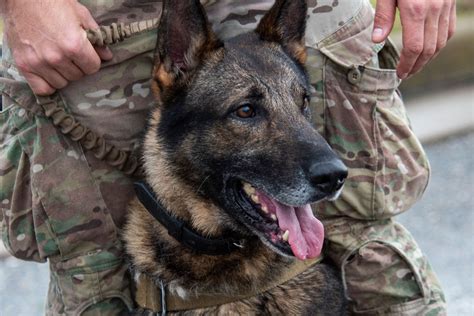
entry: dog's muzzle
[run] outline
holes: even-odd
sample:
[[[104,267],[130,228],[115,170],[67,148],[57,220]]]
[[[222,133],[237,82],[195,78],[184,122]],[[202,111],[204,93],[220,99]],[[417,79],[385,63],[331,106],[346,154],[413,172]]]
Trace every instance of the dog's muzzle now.
[[[336,193],[341,190],[348,175],[348,171],[347,167],[343,164],[341,160],[337,159],[334,159],[328,162],[317,162],[311,165],[309,169],[309,175],[311,183],[316,190],[323,195],[330,197]]]

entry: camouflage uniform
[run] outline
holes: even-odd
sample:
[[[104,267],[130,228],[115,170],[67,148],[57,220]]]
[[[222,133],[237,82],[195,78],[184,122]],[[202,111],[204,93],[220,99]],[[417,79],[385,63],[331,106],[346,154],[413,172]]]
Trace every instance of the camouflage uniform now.
[[[446,311],[443,294],[435,275],[410,234],[391,217],[408,209],[423,193],[429,178],[429,166],[422,148],[412,132],[397,88],[399,83],[394,70],[398,57],[392,44],[378,45],[371,43],[373,12],[368,1],[309,0],[307,42],[309,51],[308,66],[313,88],[312,105],[315,126],[350,167],[350,175],[341,198],[335,202],[316,205],[315,210],[325,223],[328,242],[327,253],[341,268],[353,313],[370,314],[444,315]],[[3,110],[0,116],[0,212],[2,238],[9,251],[17,258],[42,262],[50,260],[51,280],[46,314],[55,315],[115,315],[133,305],[129,289],[130,281],[121,257],[118,233],[123,221],[127,203],[133,196],[130,179],[97,159],[55,129],[40,112],[35,113],[34,96],[12,62],[10,51],[4,49],[3,64],[10,82],[1,86],[3,94]],[[100,72],[72,83],[61,92],[62,100],[68,111],[111,143],[123,149],[133,149],[143,128],[148,111],[153,104],[149,83],[156,32],[147,32],[112,47],[115,59],[103,65]],[[203,0],[216,31],[223,37],[229,37],[254,28],[264,13],[272,4],[272,0]],[[83,0],[99,24],[133,21],[157,17],[161,11],[158,2],[112,0],[102,1]]]

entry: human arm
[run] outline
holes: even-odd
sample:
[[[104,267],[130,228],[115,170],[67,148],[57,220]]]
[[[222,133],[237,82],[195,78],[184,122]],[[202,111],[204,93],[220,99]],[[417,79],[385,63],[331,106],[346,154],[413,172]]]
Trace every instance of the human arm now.
[[[400,62],[397,68],[397,74],[402,80],[420,71],[441,49],[445,47],[447,42],[454,35],[456,24],[456,0],[378,0],[376,10],[373,37],[373,41],[377,43],[384,41],[388,36],[392,30],[395,19],[397,7],[399,11],[402,25],[403,47],[401,54]]]
[[[0,8],[5,25],[4,30],[8,45],[12,51],[13,57],[16,65],[35,93],[39,95],[51,95],[55,90],[63,88],[71,81],[77,80],[84,76],[99,71],[101,60],[108,60],[112,58],[112,54],[108,48],[95,48],[88,41],[84,29],[93,29],[99,27],[88,10],[75,0],[63,0],[59,6],[56,0],[41,0],[37,1],[21,0],[1,0]]]

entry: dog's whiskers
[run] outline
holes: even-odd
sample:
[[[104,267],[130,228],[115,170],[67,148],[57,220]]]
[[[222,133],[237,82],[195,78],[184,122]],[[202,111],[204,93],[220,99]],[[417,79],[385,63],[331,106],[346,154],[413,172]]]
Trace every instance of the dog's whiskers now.
[[[210,175],[208,175],[202,182],[198,188],[195,193],[199,193],[199,192],[204,184],[210,177]]]

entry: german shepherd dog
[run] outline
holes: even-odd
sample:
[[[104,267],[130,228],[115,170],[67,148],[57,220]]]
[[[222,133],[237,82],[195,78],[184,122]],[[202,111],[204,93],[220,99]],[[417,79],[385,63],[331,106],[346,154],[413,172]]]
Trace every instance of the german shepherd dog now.
[[[132,273],[146,276],[157,284],[165,284],[168,291],[184,298],[208,294],[257,293],[238,301],[186,311],[184,315],[227,314],[336,315],[345,314],[343,286],[336,270],[326,263],[315,264],[290,280],[268,289],[268,285],[279,279],[295,261],[312,259],[320,256],[325,232],[320,221],[314,217],[310,204],[326,199],[334,199],[340,191],[347,176],[347,169],[325,141],[311,125],[309,105],[310,85],[304,66],[306,56],[304,39],[307,7],[304,0],[278,0],[263,18],[255,31],[221,42],[213,32],[199,0],[184,1],[165,1],[159,29],[152,83],[152,87],[157,99],[157,106],[151,113],[142,145],[142,157],[146,183],[162,214],[169,219],[163,222],[153,217],[151,207],[137,198],[130,206],[128,221],[124,230],[124,242]],[[177,234],[164,223],[171,221],[201,237],[186,243],[181,240],[183,232]],[[235,240],[233,249],[208,249],[207,244],[199,245],[200,240],[216,241]]]

